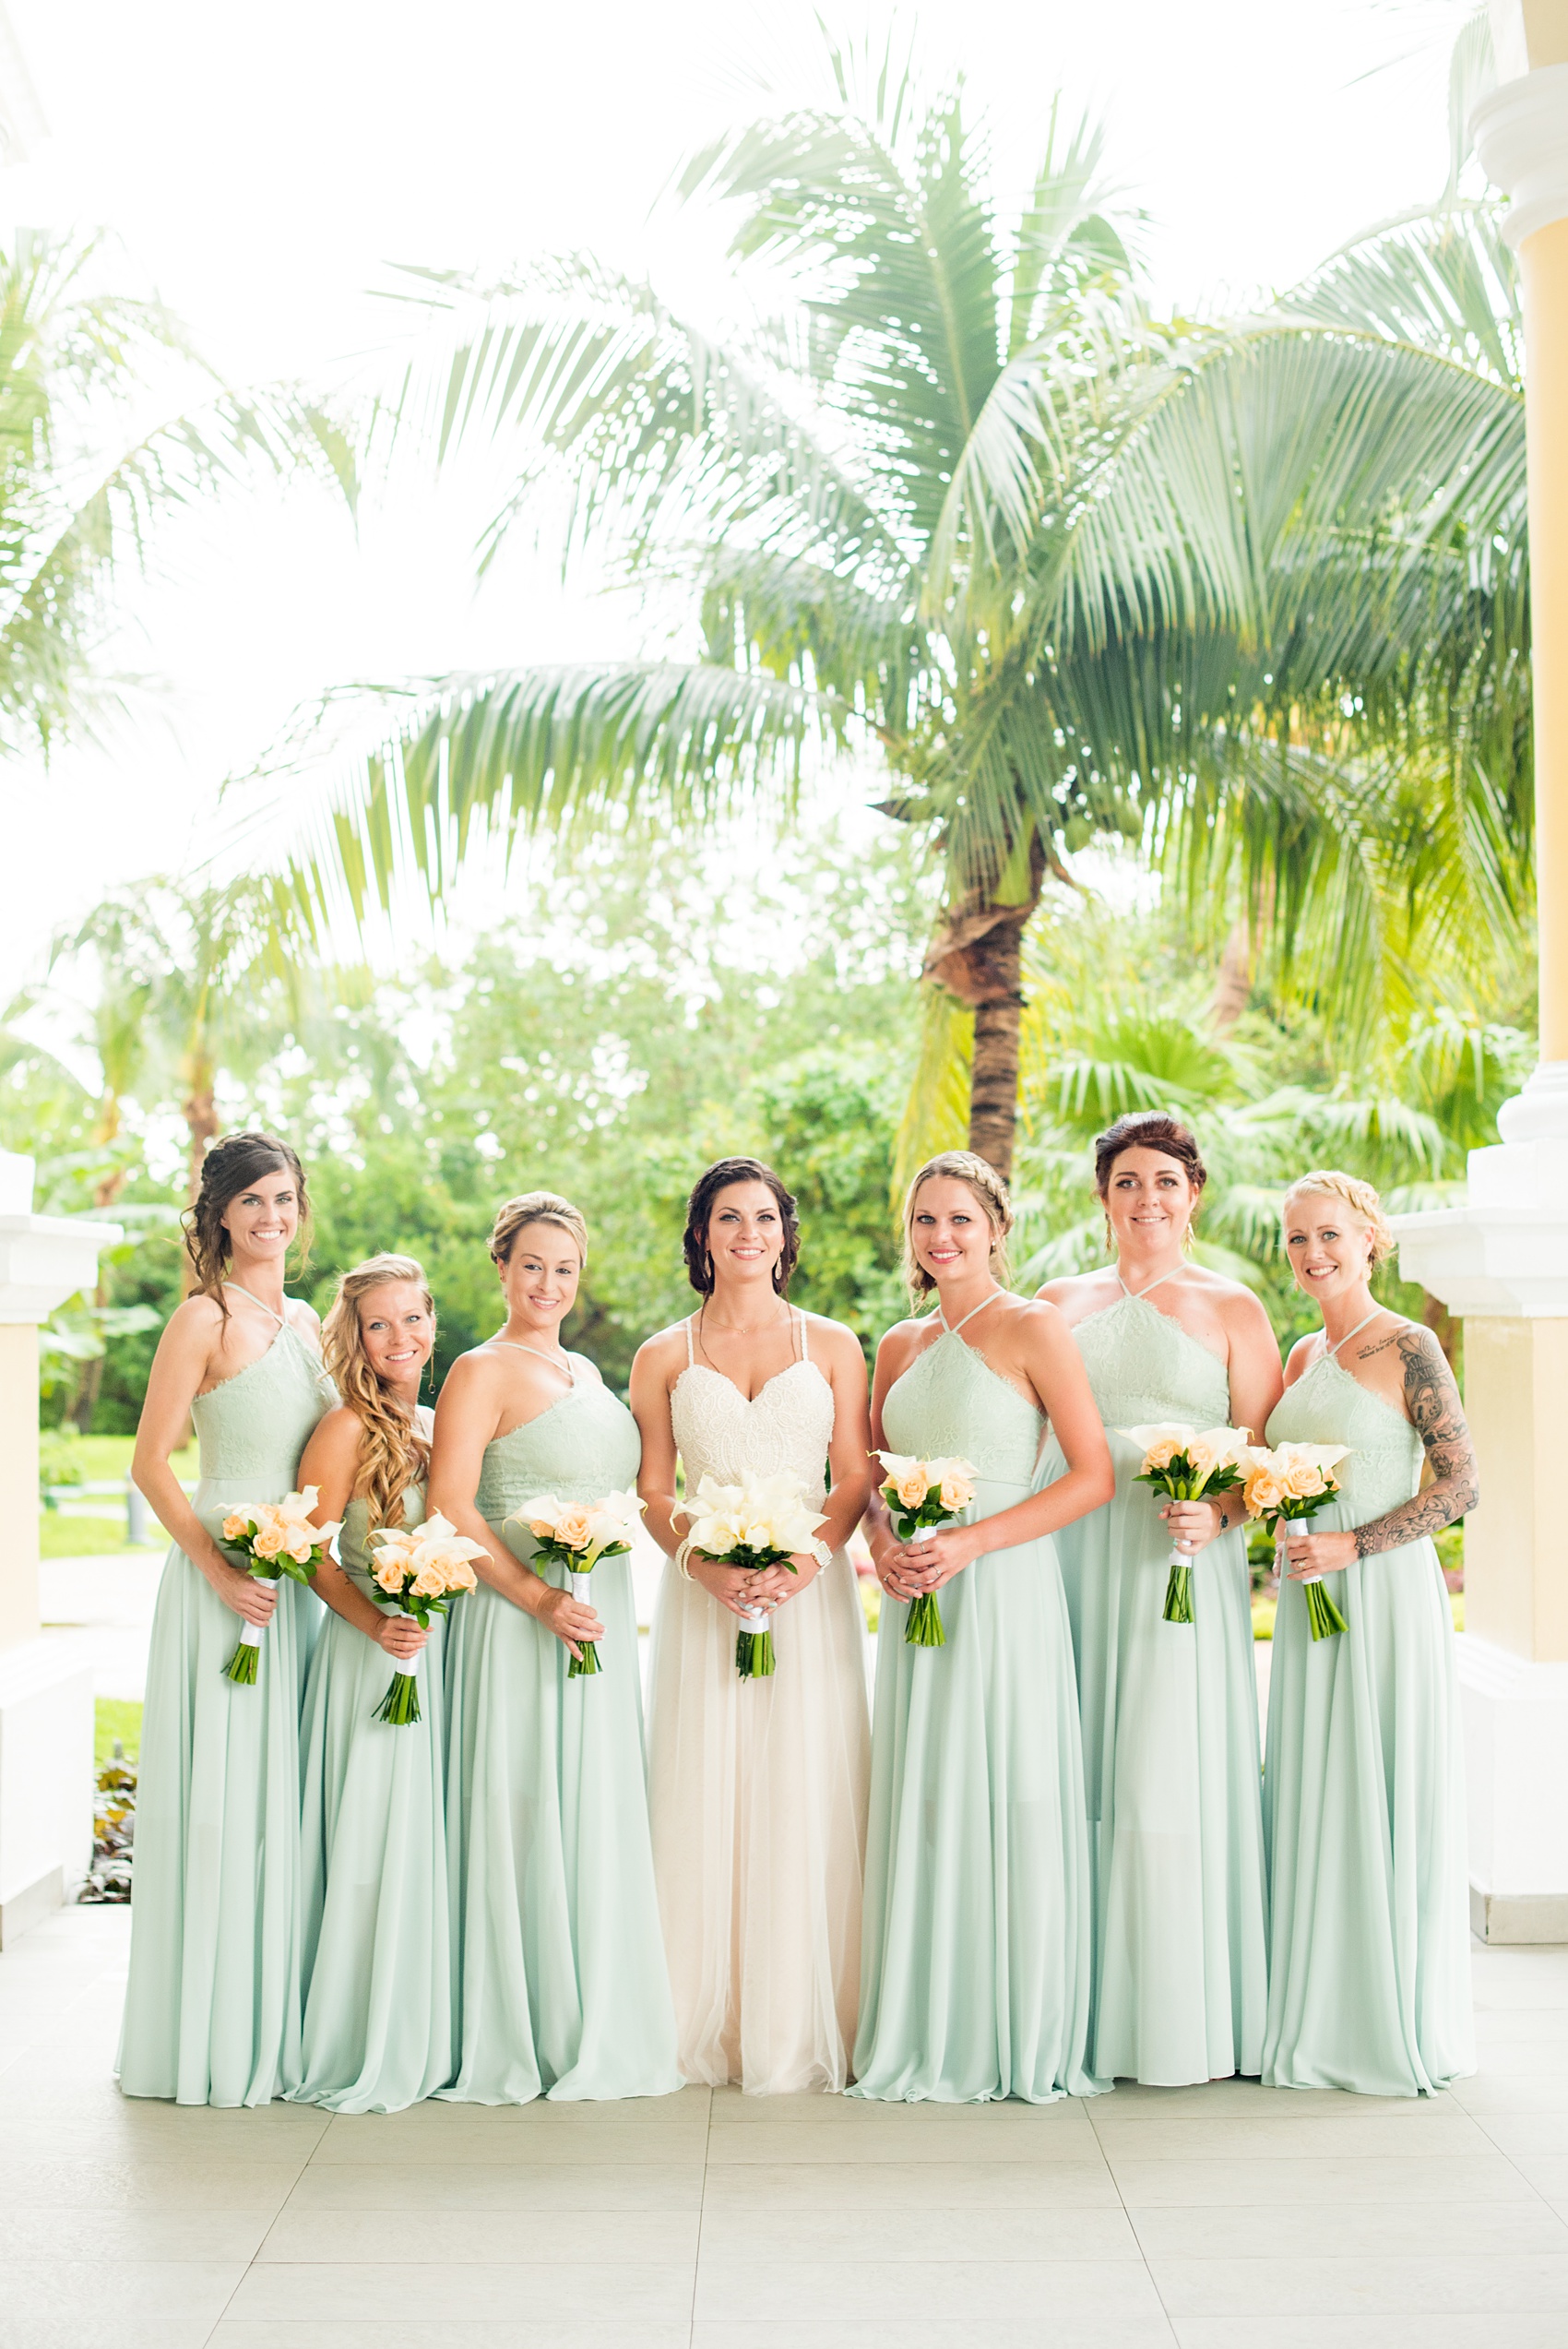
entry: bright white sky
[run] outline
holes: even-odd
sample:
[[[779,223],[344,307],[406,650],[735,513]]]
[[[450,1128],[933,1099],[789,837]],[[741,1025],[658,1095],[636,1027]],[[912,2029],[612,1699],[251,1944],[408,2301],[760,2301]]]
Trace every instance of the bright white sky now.
[[[263,9],[215,6],[212,0],[9,0],[51,135],[30,163],[0,173],[0,224],[107,224],[125,244],[131,283],[157,287],[231,377],[326,374],[389,339],[398,315],[365,293],[398,261],[463,267],[571,246],[690,272],[704,263],[691,234],[647,220],[678,159],[728,121],[761,111],[745,74],[788,75],[818,47],[812,9],[800,1],[550,0],[273,0]],[[639,650],[636,613],[564,593],[550,562],[517,566],[476,600],[470,590],[471,503],[410,482],[354,533],[324,497],[235,499],[169,534],[157,579],[133,594],[122,661],[151,682],[113,742],[7,778],[8,922],[0,944],[0,997],[35,972],[47,936],[110,886],[192,860],[210,840],[216,784],[259,756],[295,704],[335,681]],[[929,60],[956,60],[994,126],[1001,185],[1020,185],[1038,152],[1053,91],[1108,118],[1114,173],[1153,217],[1149,248],[1159,299],[1212,310],[1291,281],[1352,233],[1437,194],[1445,170],[1445,63],[1457,0],[926,0],[915,18]]]

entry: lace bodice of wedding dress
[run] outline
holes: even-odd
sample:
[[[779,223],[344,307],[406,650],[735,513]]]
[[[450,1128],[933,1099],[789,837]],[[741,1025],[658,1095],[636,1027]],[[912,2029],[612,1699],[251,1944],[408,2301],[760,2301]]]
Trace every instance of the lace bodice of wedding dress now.
[[[691,1493],[705,1475],[724,1483],[735,1483],[744,1474],[790,1476],[808,1497],[821,1494],[835,1414],[832,1389],[820,1369],[804,1355],[770,1379],[749,1401],[729,1377],[693,1360],[680,1375],[671,1396],[672,1426]]]

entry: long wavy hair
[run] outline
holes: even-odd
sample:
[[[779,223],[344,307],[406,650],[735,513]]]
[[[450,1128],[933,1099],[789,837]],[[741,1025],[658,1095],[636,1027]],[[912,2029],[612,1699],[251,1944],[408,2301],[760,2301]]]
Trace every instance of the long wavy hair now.
[[[229,1204],[265,1174],[286,1171],[293,1176],[299,1206],[297,1243],[302,1251],[302,1266],[308,1258],[310,1210],[305,1174],[298,1155],[288,1143],[265,1131],[247,1130],[227,1136],[211,1148],[204,1160],[196,1200],[184,1211],[184,1246],[192,1269],[196,1292],[213,1298],[226,1321],[230,1315],[222,1289],[232,1250],[232,1238],[221,1219]]]
[[[422,1266],[409,1256],[384,1252],[342,1273],[322,1331],[324,1361],[343,1402],[360,1419],[363,1431],[353,1496],[366,1501],[369,1530],[403,1522],[405,1493],[428,1476],[430,1448],[406,1403],[379,1378],[365,1352],[360,1309],[362,1301],[377,1288],[398,1282],[418,1285],[434,1323],[434,1303]]]

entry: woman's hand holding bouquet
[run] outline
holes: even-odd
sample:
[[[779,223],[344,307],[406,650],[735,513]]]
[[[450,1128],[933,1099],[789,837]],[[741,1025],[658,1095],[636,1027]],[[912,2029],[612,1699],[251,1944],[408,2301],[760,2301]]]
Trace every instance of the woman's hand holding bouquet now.
[[[774,1568],[797,1574],[797,1556],[823,1566],[831,1555],[814,1534],[825,1515],[811,1510],[794,1482],[787,1477],[757,1477],[748,1473],[738,1485],[721,1485],[705,1476],[685,1512],[692,1527],[676,1560],[683,1569],[689,1556],[698,1555],[715,1564],[755,1576]],[[777,1662],[766,1606],[742,1604],[738,1598],[731,1602],[742,1619],[736,1641],[736,1666],[742,1678],[773,1676]]]
[[[309,1521],[318,1500],[318,1487],[309,1485],[302,1492],[291,1492],[279,1503],[244,1504],[223,1518],[220,1530],[223,1544],[242,1559],[244,1570],[259,1581],[277,1583],[285,1576],[308,1586],[340,1527],[336,1521],[320,1527]],[[238,1646],[221,1675],[239,1686],[256,1684],[259,1649],[265,1624],[244,1620]]]
[[[1138,1446],[1143,1456],[1136,1478],[1172,1501],[1188,1502],[1241,1489],[1244,1464],[1250,1455],[1250,1430],[1218,1427],[1198,1432],[1183,1423],[1167,1423],[1118,1431]],[[1192,1624],[1192,1553],[1178,1541],[1171,1546],[1162,1618],[1172,1623]]]
[[[880,1489],[898,1539],[907,1544],[917,1532],[951,1522],[974,1499],[974,1467],[967,1460],[950,1457],[924,1459],[881,1450],[875,1455],[887,1474]],[[910,1601],[905,1633],[906,1643],[938,1648],[946,1643],[936,1592],[923,1590]]]
[[[1309,1518],[1336,1496],[1341,1487],[1332,1470],[1348,1456],[1348,1447],[1287,1442],[1274,1449],[1253,1448],[1244,1475],[1243,1491],[1249,1514],[1264,1520],[1274,1536],[1277,1552],[1284,1550],[1284,1527]],[[1305,1561],[1289,1568],[1292,1578],[1304,1582],[1308,1615],[1313,1640],[1344,1632],[1348,1623],[1323,1584],[1322,1576],[1329,1568]]]
[[[438,1513],[412,1529],[382,1528],[369,1537],[372,1577],[382,1598],[419,1627],[420,1641],[405,1658],[395,1651],[392,1681],[374,1717],[394,1725],[408,1725],[421,1720],[417,1681],[418,1663],[432,1616],[446,1614],[449,1596],[477,1588],[471,1560],[484,1556],[482,1544],[459,1535],[453,1525]]]
[[[564,1502],[548,1494],[525,1504],[507,1522],[524,1526],[536,1542],[535,1564],[541,1560],[562,1564],[568,1570],[573,1598],[585,1607],[592,1607],[589,1577],[600,1558],[628,1555],[644,1504],[634,1491],[614,1492],[588,1504]],[[600,1672],[596,1641],[583,1639],[570,1657],[567,1677],[592,1676]]]

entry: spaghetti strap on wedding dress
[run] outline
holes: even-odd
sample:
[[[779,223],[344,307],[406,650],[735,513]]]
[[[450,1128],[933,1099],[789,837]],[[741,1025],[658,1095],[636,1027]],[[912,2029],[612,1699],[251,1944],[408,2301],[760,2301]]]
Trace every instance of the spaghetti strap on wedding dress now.
[[[869,1755],[863,1618],[849,1555],[839,1549],[809,1585],[772,1616],[776,1675],[742,1681],[734,1659],[737,1616],[667,1563],[654,1629],[650,1676],[649,1779],[655,1866],[676,2008],[681,2070],[693,2082],[736,2082],[754,2094],[844,2087],[855,2030]],[[822,1495],[834,1420],[833,1390],[811,1355],[804,1317],[797,1320],[801,1354],[749,1401],[723,1374],[695,1360],[687,1323],[687,1362],[671,1396],[673,1429],[689,1496],[706,1474],[731,1483],[746,1473],[791,1476],[810,1500]]]

